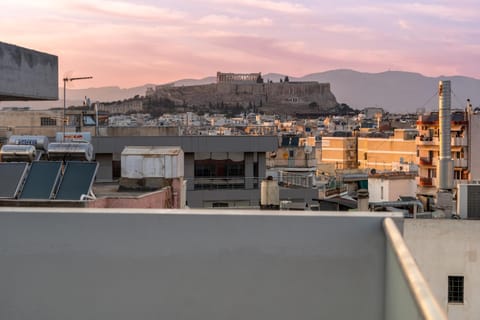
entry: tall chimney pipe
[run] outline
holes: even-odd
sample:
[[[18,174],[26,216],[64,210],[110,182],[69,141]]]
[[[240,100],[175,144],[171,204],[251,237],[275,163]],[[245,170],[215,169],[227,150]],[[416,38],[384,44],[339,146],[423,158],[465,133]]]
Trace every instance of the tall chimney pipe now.
[[[451,153],[451,85],[450,81],[439,81],[439,122],[440,150],[438,166],[438,189],[447,191],[453,189],[453,163]]]

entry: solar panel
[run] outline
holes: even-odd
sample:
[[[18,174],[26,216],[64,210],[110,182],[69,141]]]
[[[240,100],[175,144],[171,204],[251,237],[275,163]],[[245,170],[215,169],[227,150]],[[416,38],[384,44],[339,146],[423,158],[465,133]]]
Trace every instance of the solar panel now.
[[[31,166],[29,173],[19,198],[24,199],[49,199],[52,197],[61,174],[62,161],[34,161]]]
[[[55,199],[60,200],[80,200],[82,195],[88,195],[94,180],[98,166],[97,162],[68,161],[65,167],[64,174],[57,193]]]
[[[22,162],[0,162],[0,198],[15,198],[19,191],[21,184],[22,184],[26,174],[28,166],[28,163]]]

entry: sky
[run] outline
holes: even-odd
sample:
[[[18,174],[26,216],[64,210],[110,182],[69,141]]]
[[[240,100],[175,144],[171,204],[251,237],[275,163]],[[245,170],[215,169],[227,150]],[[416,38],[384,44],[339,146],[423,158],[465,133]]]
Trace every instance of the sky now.
[[[420,0],[416,1],[364,0],[182,0],[0,0],[0,41],[57,55],[59,59],[59,78],[68,77],[93,76],[91,80],[76,81],[74,88],[117,86],[125,88],[150,84],[160,84],[187,78],[197,79],[215,75],[217,71],[243,73],[258,72],[267,73],[274,72],[296,77],[336,69],[348,69],[375,73],[389,70],[417,72],[427,76],[458,75],[480,78],[480,0]]]

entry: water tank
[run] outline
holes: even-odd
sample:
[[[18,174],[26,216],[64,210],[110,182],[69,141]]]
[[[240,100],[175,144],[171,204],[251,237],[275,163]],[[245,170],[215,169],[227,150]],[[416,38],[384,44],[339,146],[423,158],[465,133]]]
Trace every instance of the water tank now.
[[[56,142],[91,142],[91,133],[89,132],[57,132],[56,135]]]
[[[280,208],[279,191],[279,187],[277,181],[272,178],[273,177],[269,177],[261,182],[261,201],[260,205],[261,209],[273,209],[277,210]]]
[[[64,142],[66,143],[58,142],[50,143],[48,149],[48,156],[49,160],[70,160],[91,161],[93,158],[93,147],[90,143],[86,142]]]
[[[34,146],[37,150],[42,150],[47,151],[49,143],[49,141],[48,137],[44,136],[34,135],[12,135],[8,140],[8,144],[11,145],[30,145]]]
[[[36,148],[32,145],[4,145],[0,150],[0,157],[2,162],[21,162],[25,161],[30,162],[34,160],[36,155]]]

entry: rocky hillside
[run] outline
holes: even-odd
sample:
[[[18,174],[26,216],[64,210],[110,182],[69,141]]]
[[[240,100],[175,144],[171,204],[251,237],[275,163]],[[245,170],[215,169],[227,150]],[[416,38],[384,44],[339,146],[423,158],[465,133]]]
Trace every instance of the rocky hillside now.
[[[154,91],[150,92],[146,98],[152,101],[160,101],[171,100],[175,105],[195,110],[206,110],[210,112],[214,110],[221,112],[225,109],[239,111],[252,111],[270,113],[286,113],[290,114],[301,113],[311,113],[325,112],[337,106],[336,98],[331,91],[329,83],[319,83],[314,81],[306,82],[287,82],[277,83],[227,83],[185,86],[157,86]]]

